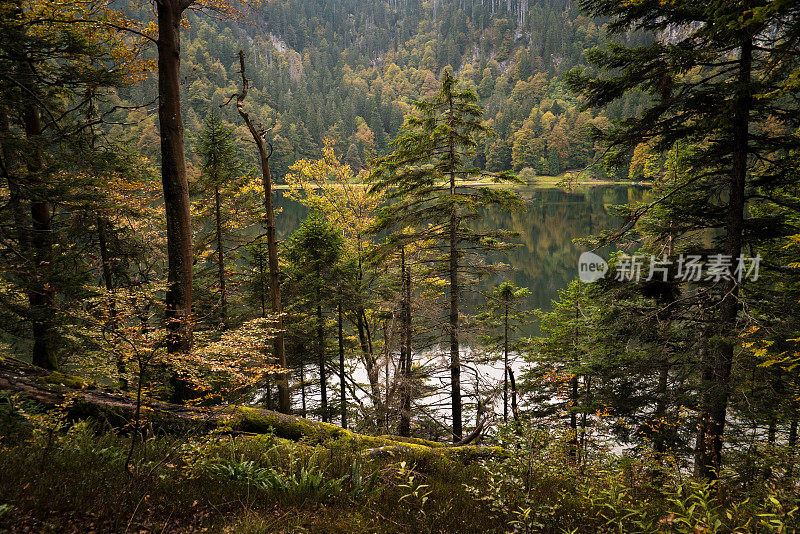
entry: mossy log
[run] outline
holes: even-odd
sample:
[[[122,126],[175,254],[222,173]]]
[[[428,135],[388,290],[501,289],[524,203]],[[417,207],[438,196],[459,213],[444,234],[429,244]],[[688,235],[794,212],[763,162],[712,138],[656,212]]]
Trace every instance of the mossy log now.
[[[415,456],[434,454],[468,462],[487,457],[504,455],[503,449],[473,446],[449,446],[445,444],[421,439],[395,436],[370,436],[349,431],[335,425],[255,407],[236,405],[226,405],[215,407],[193,407],[146,399],[142,404],[142,421],[152,432],[161,434],[225,432],[241,434],[272,434],[281,438],[313,444],[332,442],[364,449],[365,454],[376,457]],[[136,410],[136,401],[130,394],[111,388],[103,388],[83,378],[38,368],[12,358],[0,358],[0,389],[21,394],[47,407],[64,410],[71,419],[92,418],[115,429],[130,430],[133,426]]]

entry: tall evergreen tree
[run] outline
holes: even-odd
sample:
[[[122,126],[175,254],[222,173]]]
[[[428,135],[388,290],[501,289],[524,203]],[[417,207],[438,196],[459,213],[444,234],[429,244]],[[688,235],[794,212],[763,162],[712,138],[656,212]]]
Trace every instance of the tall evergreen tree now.
[[[800,116],[796,99],[785,95],[785,76],[797,69],[796,36],[799,9],[796,3],[776,1],[693,2],[685,0],[665,4],[656,0],[631,3],[589,0],[580,3],[589,15],[612,19],[608,29],[618,34],[636,31],[654,32],[657,37],[650,45],[635,47],[616,45],[604,51],[592,50],[587,57],[601,71],[598,76],[579,71],[569,74],[568,84],[586,97],[586,106],[605,107],[629,92],[642,90],[652,99],[640,116],[630,118],[599,134],[611,148],[609,161],[620,165],[639,142],[649,142],[658,151],[665,152],[681,141],[694,147],[687,159],[688,171],[675,181],[661,185],[653,202],[629,209],[624,231],[605,237],[608,242],[635,230],[635,222],[648,220],[647,231],[666,251],[677,235],[681,251],[719,254],[733,262],[728,274],[733,275],[740,257],[761,238],[783,233],[782,223],[769,217],[748,217],[748,209],[769,201],[776,190],[795,179],[793,175],[800,141],[795,134]],[[703,282],[704,290],[682,286],[689,294],[681,303],[701,306],[713,314],[711,330],[697,324],[708,347],[700,363],[700,397],[696,450],[696,472],[708,478],[717,477],[721,468],[726,416],[732,388],[731,375],[747,282],[727,275],[721,280]],[[692,238],[701,229],[723,230],[720,239],[710,251]],[[711,301],[701,301],[708,294]]]
[[[200,156],[202,173],[199,184],[204,196],[204,204],[208,202],[205,212],[210,211],[213,231],[209,233],[212,237],[216,260],[217,287],[219,296],[219,327],[224,330],[228,323],[228,301],[227,278],[225,258],[225,243],[230,222],[226,216],[224,203],[235,192],[237,178],[243,177],[243,167],[238,155],[232,128],[225,127],[218,115],[212,112],[206,119],[198,140],[198,155]]]
[[[313,332],[320,382],[322,421],[327,422],[329,418],[327,387],[328,349],[325,312],[329,309],[337,308],[338,300],[337,282],[341,276],[339,265],[343,252],[343,240],[341,232],[318,214],[312,212],[292,235],[287,243],[286,252],[288,282],[293,299],[289,311],[303,317],[311,327],[305,329],[308,333]]]
[[[473,91],[459,89],[455,78],[446,69],[439,93],[430,99],[413,103],[415,113],[407,118],[400,136],[391,143],[394,152],[377,160],[371,178],[373,191],[384,191],[389,202],[376,224],[377,230],[390,229],[395,232],[389,239],[389,246],[401,246],[414,242],[429,242],[438,255],[434,262],[438,272],[446,275],[449,281],[449,307],[446,332],[449,343],[453,441],[461,441],[463,432],[461,393],[461,310],[460,301],[465,273],[487,270],[475,256],[510,246],[503,241],[510,234],[500,229],[486,232],[475,230],[473,222],[480,218],[481,209],[494,205],[509,208],[521,207],[519,196],[506,189],[480,185],[472,181],[489,180],[496,183],[513,181],[512,176],[504,173],[487,173],[472,166],[478,136],[490,132],[482,120],[483,112]]]
[[[15,289],[27,295],[27,306],[21,305],[18,297],[1,299],[4,305],[30,325],[32,345],[31,358],[35,365],[52,369],[58,368],[58,293],[75,290],[85,274],[86,262],[75,255],[65,233],[72,218],[99,208],[104,199],[97,192],[103,189],[102,175],[120,169],[123,158],[118,158],[112,142],[104,136],[100,127],[105,117],[98,111],[106,106],[111,87],[119,87],[137,78],[128,70],[136,66],[132,53],[108,24],[112,21],[126,25],[127,20],[110,11],[105,3],[89,1],[77,6],[45,2],[32,3],[15,0],[3,3],[0,15],[0,69],[4,73],[0,82],[0,173],[4,180],[3,216],[9,216],[11,232],[1,231],[2,255],[11,264],[2,271],[13,280]],[[61,214],[58,205],[70,206]]]

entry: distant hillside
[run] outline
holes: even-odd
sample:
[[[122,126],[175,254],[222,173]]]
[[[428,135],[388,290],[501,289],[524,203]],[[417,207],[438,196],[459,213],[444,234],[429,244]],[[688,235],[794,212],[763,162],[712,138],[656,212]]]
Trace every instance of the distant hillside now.
[[[183,35],[184,110],[190,161],[193,157],[193,138],[207,113],[218,109],[239,86],[237,51],[243,48],[248,54],[248,75],[254,82],[249,100],[264,122],[274,126],[269,135],[276,149],[274,164],[279,179],[296,159],[318,155],[325,137],[333,139],[349,164],[360,169],[369,158],[384,152],[400,127],[410,102],[435,91],[442,71],[448,67],[477,92],[497,135],[483,140],[475,163],[491,170],[532,168],[539,174],[557,174],[568,168],[583,168],[595,159],[596,148],[585,132],[589,125],[605,126],[608,120],[635,113],[639,102],[630,98],[600,114],[578,111],[576,98],[563,87],[561,74],[582,64],[584,50],[605,44],[603,22],[587,19],[567,0],[271,0],[244,21],[221,21],[194,15]],[[157,119],[153,110],[128,112],[119,119],[140,124],[133,138],[137,149],[157,159],[158,150]],[[120,94],[123,104],[148,103],[156,93],[153,81]],[[220,111],[225,119],[241,128],[243,140],[248,137],[232,107]]]

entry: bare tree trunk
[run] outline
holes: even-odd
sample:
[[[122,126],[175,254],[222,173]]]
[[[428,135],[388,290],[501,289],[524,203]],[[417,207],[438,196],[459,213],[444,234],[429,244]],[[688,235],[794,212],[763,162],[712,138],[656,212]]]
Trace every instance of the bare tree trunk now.
[[[517,391],[515,379],[513,371],[510,366],[506,368],[510,382],[511,396],[511,400],[512,414],[515,422],[519,423],[519,413],[517,401]]]
[[[273,187],[269,162],[272,151],[268,152],[265,141],[249,116],[244,110],[244,101],[248,93],[249,81],[246,76],[244,52],[240,50],[239,55],[242,84],[242,92],[237,95],[237,110],[245,122],[258,148],[260,157],[265,203],[268,257],[270,276],[270,293],[272,310],[277,320],[276,330],[273,340],[273,354],[279,366],[286,371],[277,375],[277,383],[279,391],[279,410],[283,413],[290,413],[290,404],[287,360],[286,356],[284,334],[284,322],[280,286],[280,270],[278,258],[273,193]]]
[[[306,385],[304,375],[304,363],[301,358],[300,365],[300,371],[301,393],[301,409],[302,417],[307,417],[306,392]]]
[[[177,0],[161,0],[156,2],[158,26],[158,72],[159,116],[161,147],[161,169],[167,228],[168,280],[165,318],[171,334],[167,343],[169,353],[187,352],[191,349],[192,339],[191,305],[192,301],[192,252],[189,195],[185,160],[184,131],[181,108],[180,85],[180,23],[186,4]]]
[[[218,185],[215,189],[215,227],[217,250],[218,274],[218,281],[220,293],[220,312],[221,322],[220,326],[223,331],[227,328],[228,315],[227,314],[227,298],[225,274],[224,252],[223,247],[222,230],[221,197]]]
[[[730,376],[733,363],[735,330],[739,308],[738,295],[738,282],[727,278],[722,285],[722,300],[720,304],[718,321],[719,329],[711,355],[710,367],[706,373],[709,379],[704,394],[701,420],[706,426],[699,456],[699,474],[712,481],[719,476],[727,409],[730,392]],[[745,33],[742,38],[740,49],[738,80],[739,90],[734,104],[733,131],[732,169],[730,181],[724,254],[735,261],[742,253],[745,200],[745,187],[748,169],[750,112],[752,107],[752,97],[750,89],[753,45],[751,37]]]
[[[31,242],[34,255],[34,276],[29,291],[29,300],[32,322],[33,344],[32,364],[48,369],[58,369],[58,363],[54,348],[52,317],[55,298],[54,291],[49,282],[53,259],[53,251],[50,203],[47,197],[46,187],[42,175],[43,165],[38,144],[42,129],[40,111],[36,106],[30,105],[25,111],[25,129],[26,137],[33,145],[30,150],[28,169],[32,194],[31,204],[32,236]]]
[[[385,412],[385,407],[381,397],[380,386],[380,371],[373,350],[371,342],[368,336],[368,330],[365,317],[365,311],[361,305],[357,311],[356,324],[360,345],[370,385],[370,393],[372,402],[375,409],[376,417],[376,427],[380,428],[382,423],[381,414]]]
[[[509,359],[509,345],[508,341],[509,327],[509,303],[506,301],[504,309],[504,374],[503,397],[503,412],[504,422],[508,422],[508,381]]]

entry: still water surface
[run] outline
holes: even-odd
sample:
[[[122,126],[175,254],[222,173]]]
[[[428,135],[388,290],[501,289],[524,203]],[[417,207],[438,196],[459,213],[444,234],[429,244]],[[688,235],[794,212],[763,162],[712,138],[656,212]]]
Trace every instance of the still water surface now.
[[[489,228],[502,228],[519,233],[519,247],[491,258],[508,264],[510,268],[506,271],[482,281],[480,289],[487,289],[505,280],[510,280],[518,286],[528,288],[531,293],[527,303],[527,309],[549,309],[559,290],[564,288],[577,277],[577,260],[583,250],[572,241],[614,227],[619,223],[610,210],[610,206],[640,201],[646,193],[646,188],[637,186],[597,186],[568,191],[559,189],[529,187],[517,189],[525,201],[526,211],[517,214],[497,209],[489,209],[484,215],[484,224]],[[276,204],[282,211],[277,217],[279,239],[284,240],[296,229],[307,213],[307,208],[287,198],[278,190]]]

